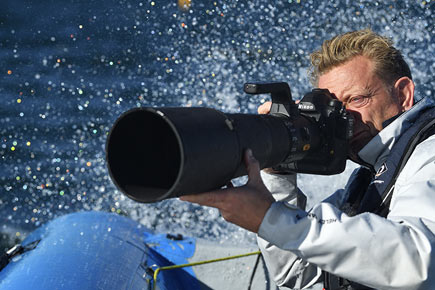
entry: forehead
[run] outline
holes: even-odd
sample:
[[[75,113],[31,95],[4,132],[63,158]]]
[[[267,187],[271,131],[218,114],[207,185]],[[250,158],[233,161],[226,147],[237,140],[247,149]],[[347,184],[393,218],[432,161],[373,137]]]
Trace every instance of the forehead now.
[[[374,72],[374,65],[372,61],[365,57],[361,56],[358,56],[345,63],[332,69],[319,77],[318,84],[319,88],[326,88],[340,100],[354,94],[359,94],[364,92],[373,87],[378,85],[379,80]]]

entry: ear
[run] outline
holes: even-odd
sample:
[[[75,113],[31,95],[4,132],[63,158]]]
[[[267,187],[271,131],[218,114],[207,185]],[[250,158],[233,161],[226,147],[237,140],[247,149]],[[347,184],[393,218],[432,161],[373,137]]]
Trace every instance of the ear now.
[[[396,96],[403,111],[409,110],[414,104],[414,92],[415,86],[413,82],[410,78],[406,77],[400,77],[396,82],[394,86],[394,90],[395,96]]]

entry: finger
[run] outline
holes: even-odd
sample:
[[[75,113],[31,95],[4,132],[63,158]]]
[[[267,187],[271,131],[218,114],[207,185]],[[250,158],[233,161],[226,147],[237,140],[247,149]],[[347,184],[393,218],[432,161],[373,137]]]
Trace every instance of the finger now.
[[[247,149],[245,152],[245,164],[247,171],[249,180],[248,183],[252,183],[251,182],[255,183],[262,182],[261,176],[260,173],[260,166],[258,160],[255,158],[251,149]]]
[[[225,195],[223,193],[224,190],[216,190],[218,191],[213,191],[199,194],[185,195],[180,197],[180,200],[185,201],[196,203],[202,205],[214,207],[219,208],[224,202]]]
[[[259,114],[267,114],[269,113],[271,108],[272,102],[269,101],[259,106],[257,110]]]

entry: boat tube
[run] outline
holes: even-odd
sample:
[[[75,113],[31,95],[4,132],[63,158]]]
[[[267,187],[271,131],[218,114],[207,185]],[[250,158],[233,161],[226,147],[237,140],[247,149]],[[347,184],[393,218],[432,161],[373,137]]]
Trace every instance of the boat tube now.
[[[0,271],[0,290],[41,289],[102,289],[106,290],[135,289],[165,289],[169,290],[180,289],[249,289],[270,289],[269,279],[265,270],[257,270],[254,279],[250,283],[256,259],[255,247],[238,247],[223,245],[189,237],[184,237],[178,234],[156,234],[134,221],[119,215],[100,212],[79,212],[60,217],[35,230],[19,245],[2,257],[4,267]],[[225,261],[229,257],[234,259]]]

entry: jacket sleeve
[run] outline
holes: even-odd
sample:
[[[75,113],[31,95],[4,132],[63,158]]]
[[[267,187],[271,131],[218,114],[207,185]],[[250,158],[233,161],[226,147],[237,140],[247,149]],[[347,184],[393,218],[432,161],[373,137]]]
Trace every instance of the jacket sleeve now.
[[[371,213],[364,213],[352,217],[348,216],[327,201],[320,203],[308,212],[280,201],[275,202],[268,211],[260,227],[258,236],[282,249],[291,252],[305,261],[333,274],[376,289],[421,289],[435,289],[435,254],[432,250],[435,244],[435,158],[433,152],[435,145],[435,138],[431,137],[417,147],[398,178],[394,190],[389,215],[386,219]]]
[[[263,256],[269,272],[277,285],[282,289],[288,288],[295,289],[303,289],[316,283],[321,275],[321,271],[317,266],[309,264],[290,251],[283,250],[269,242],[257,236],[257,242]],[[304,210],[306,203],[306,198],[296,186],[296,174],[289,175],[269,174],[262,171],[262,177],[266,186],[273,195],[275,199],[287,205],[294,205]]]

